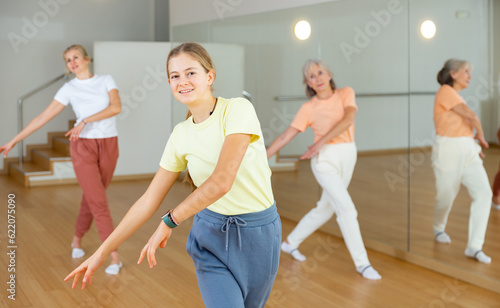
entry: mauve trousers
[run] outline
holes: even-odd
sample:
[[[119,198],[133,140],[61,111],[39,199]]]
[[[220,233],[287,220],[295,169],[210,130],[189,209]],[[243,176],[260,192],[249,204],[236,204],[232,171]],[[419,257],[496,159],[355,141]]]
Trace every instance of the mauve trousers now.
[[[109,208],[106,190],[110,183],[115,169],[118,157],[118,141],[116,136],[111,138],[95,139],[81,139],[70,142],[70,149],[72,161],[76,176],[83,193],[80,210],[76,223],[75,236],[81,238],[90,228],[93,219],[95,221],[101,241],[103,241],[110,235],[114,228]]]

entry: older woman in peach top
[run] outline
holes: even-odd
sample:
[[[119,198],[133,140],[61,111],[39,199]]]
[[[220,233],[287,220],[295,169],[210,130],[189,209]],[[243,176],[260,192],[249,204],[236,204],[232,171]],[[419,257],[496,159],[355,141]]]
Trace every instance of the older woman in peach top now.
[[[442,86],[435,95],[434,120],[437,135],[433,146],[432,163],[436,180],[437,193],[434,210],[434,219],[433,228],[436,241],[440,243],[450,243],[451,240],[445,229],[450,210],[462,184],[467,188],[472,200],[469,223],[468,243],[464,254],[483,263],[490,263],[491,259],[482,251],[490,209],[490,203],[492,196],[488,178],[481,157],[481,146],[487,148],[488,144],[485,140],[481,124],[477,116],[466,104],[464,99],[459,95],[460,91],[468,87],[470,79],[471,64],[469,62],[450,58],[444,65],[436,78]],[[472,135],[475,128],[476,136]],[[478,139],[479,144],[474,141]]]
[[[374,280],[381,279],[380,275],[370,264],[363,242],[357,218],[357,212],[354,204],[347,190],[355,167],[357,156],[357,150],[354,141],[354,121],[357,110],[354,90],[349,87],[337,89],[333,80],[332,74],[324,62],[317,60],[308,60],[303,67],[304,84],[306,84],[306,93],[310,101],[304,103],[297,113],[289,128],[271,144],[267,151],[268,158],[272,157],[277,151],[283,147],[299,133],[304,131],[310,126],[314,132],[314,142],[300,159],[311,159],[311,168],[318,182],[323,189],[323,193],[315,208],[305,215],[283,243],[281,247],[283,251],[290,254],[299,261],[305,261],[306,257],[298,251],[298,247],[303,241],[331,218],[335,214],[345,242],[358,272],[365,278]]]

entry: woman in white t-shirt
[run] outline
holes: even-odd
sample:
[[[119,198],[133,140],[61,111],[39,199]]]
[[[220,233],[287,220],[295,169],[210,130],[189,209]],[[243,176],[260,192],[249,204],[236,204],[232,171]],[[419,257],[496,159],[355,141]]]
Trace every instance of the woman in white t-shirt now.
[[[83,191],[80,211],[77,219],[74,238],[72,244],[72,258],[82,258],[85,253],[81,247],[81,238],[89,229],[93,220],[95,220],[101,240],[105,240],[113,230],[113,225],[106,195],[106,189],[110,182],[115,168],[118,156],[118,147],[115,117],[121,110],[121,103],[116,85],[112,77],[108,75],[93,75],[89,69],[90,59],[85,49],[79,45],[72,45],[63,52],[63,58],[69,71],[73,73],[76,77],[61,87],[48,107],[36,117],[18,134],[11,140],[0,148],[0,153],[4,151],[4,157],[7,157],[8,152],[19,142],[37,130],[56,116],[70,103],[76,115],[77,119],[75,126],[65,134],[69,136],[71,156],[76,176]],[[106,273],[115,275],[119,273],[121,263],[116,250],[111,253],[111,264],[106,269]]]

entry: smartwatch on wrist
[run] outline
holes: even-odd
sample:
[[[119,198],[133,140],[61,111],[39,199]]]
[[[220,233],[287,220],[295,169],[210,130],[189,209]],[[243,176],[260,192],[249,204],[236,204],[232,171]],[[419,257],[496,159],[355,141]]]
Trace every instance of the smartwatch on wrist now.
[[[165,224],[169,227],[173,229],[174,228],[178,226],[178,225],[172,218],[171,214],[172,210],[169,210],[167,213],[162,216],[162,219]]]

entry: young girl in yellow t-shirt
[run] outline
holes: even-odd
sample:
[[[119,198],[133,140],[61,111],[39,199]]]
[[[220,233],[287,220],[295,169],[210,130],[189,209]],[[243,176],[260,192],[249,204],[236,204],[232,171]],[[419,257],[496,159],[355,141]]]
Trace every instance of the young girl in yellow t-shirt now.
[[[281,223],[274,202],[266,153],[259,122],[252,104],[243,98],[227,99],[213,97],[211,88],[216,76],[210,57],[201,45],[194,43],[184,43],[170,51],[167,60],[167,73],[172,93],[176,99],[187,106],[192,116],[175,127],[168,141],[157,172],[147,191],[132,207],[111,235],[92,256],[67,276],[65,281],[74,276],[73,289],[83,275],[82,289],[91,280],[95,271],[104,261],[109,253],[129,237],[154,214],[182,171],[187,169],[196,189],[182,202],[164,215],[157,229],[141,252],[139,263],[146,257],[151,268],[156,264],[155,252],[158,247],[164,248],[175,227],[190,217],[195,215],[187,243],[187,250],[194,262],[200,291],[206,307],[221,308],[264,307],[268,298],[278,270],[281,236]]]

